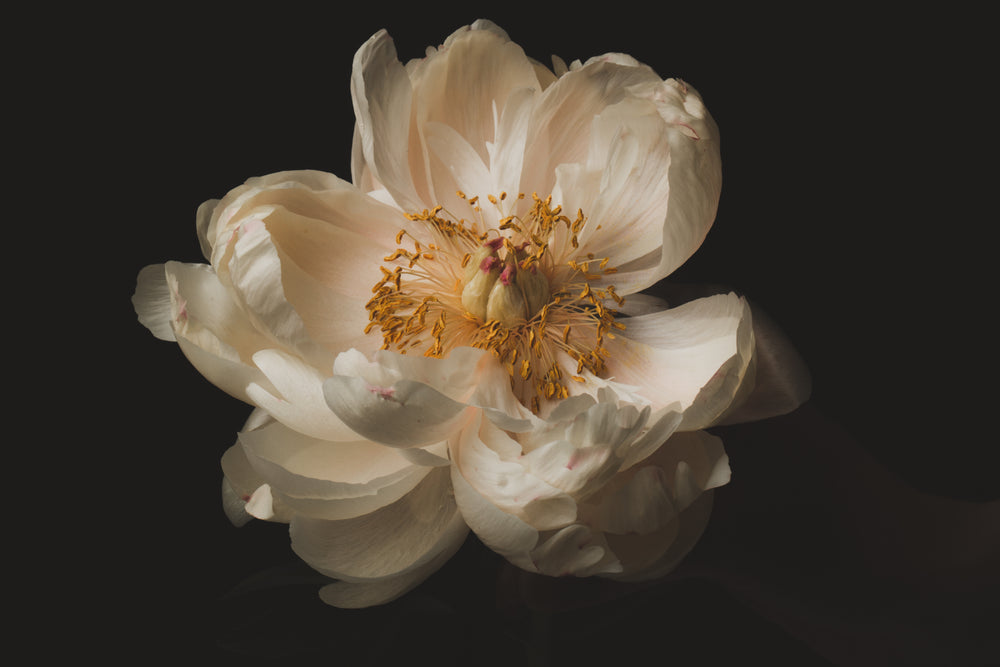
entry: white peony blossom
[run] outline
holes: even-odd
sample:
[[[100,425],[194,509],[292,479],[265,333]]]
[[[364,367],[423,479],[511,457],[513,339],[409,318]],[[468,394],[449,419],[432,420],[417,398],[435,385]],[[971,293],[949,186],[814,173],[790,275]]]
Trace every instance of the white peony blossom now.
[[[165,263],[141,271],[134,301],[140,320],[159,338],[174,341],[206,379],[256,408],[222,461],[224,508],[237,525],[253,518],[290,523],[292,547],[312,567],[339,580],[323,588],[321,596],[335,606],[366,606],[390,601],[424,580],[459,548],[470,528],[483,542],[520,568],[544,574],[646,578],[669,572],[697,541],[711,512],[711,490],[730,478],[722,442],[702,430],[725,419],[766,416],[793,409],[808,393],[808,380],[781,341],[768,341],[764,374],[757,367],[762,340],[744,298],[722,293],[672,308],[639,292],[667,276],[697,249],[714,221],[721,185],[718,131],[696,91],[678,80],[665,80],[627,55],[611,54],[550,70],[527,58],[499,27],[482,20],[453,34],[424,58],[402,65],[386,32],[379,32],[357,51],[351,84],[357,118],[351,183],[319,171],[285,172],[254,179],[198,209],[197,229],[208,264]],[[790,373],[774,358],[793,360]]]

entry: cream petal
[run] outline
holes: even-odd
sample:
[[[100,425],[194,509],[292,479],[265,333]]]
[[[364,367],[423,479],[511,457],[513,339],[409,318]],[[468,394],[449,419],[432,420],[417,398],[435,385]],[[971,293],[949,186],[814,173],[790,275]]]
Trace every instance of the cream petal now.
[[[243,446],[238,442],[228,448],[221,458],[220,462],[223,473],[222,493],[224,510],[227,516],[234,525],[241,526],[254,517],[247,510],[246,506],[257,490],[266,485],[265,479],[256,471],[247,457]],[[245,423],[243,429],[252,430],[273,422],[272,418],[263,410],[255,409]],[[272,496],[271,501],[271,521],[286,523],[291,519],[291,511],[279,502],[275,503]]]
[[[138,274],[136,288],[132,298],[133,306],[139,320],[156,338],[166,341],[175,341],[176,339],[172,326],[172,312],[170,288],[167,281],[165,266],[161,263],[144,267]]]
[[[310,190],[320,192],[336,191],[353,186],[330,173],[310,170],[278,172],[248,179],[241,185],[231,190],[220,201],[211,200],[203,204],[203,208],[212,207],[208,222],[203,221],[207,211],[199,210],[199,228],[204,228],[205,244],[211,244],[211,263],[224,273],[236,225],[253,209],[262,206],[275,204],[273,198],[289,200],[289,193],[299,190]]]
[[[472,486],[465,478],[457,465],[450,468],[455,500],[467,524],[483,544],[523,569],[534,570],[529,554],[537,545],[540,531],[518,517],[501,509]]]
[[[428,123],[442,123],[454,129],[479,156],[484,165],[489,163],[489,144],[497,139],[497,113],[504,108],[509,97],[522,89],[540,89],[534,66],[521,49],[493,24],[479,22],[469,28],[455,32],[446,40],[445,47],[433,54],[413,76],[415,113],[418,127],[423,128]],[[485,197],[489,192],[483,192],[478,194]]]
[[[652,104],[643,100],[629,99],[610,107],[595,119],[588,162],[590,171],[601,169],[600,188],[592,192],[593,199],[578,204],[567,198],[562,201],[572,209],[583,208],[589,219],[579,235],[580,254],[592,252],[597,256],[609,258],[609,264],[618,267],[642,256],[663,243],[664,226],[671,190],[669,171],[672,156],[665,125]],[[624,284],[615,273],[613,282],[627,294],[635,291],[633,286]]]
[[[357,52],[354,58],[351,81],[351,90],[356,120],[357,146],[363,159],[365,170],[361,169],[357,150],[355,150],[355,173],[366,171],[386,188],[402,210],[418,211],[425,207],[415,189],[410,171],[410,118],[413,93],[407,71],[398,61],[394,44],[386,31],[382,29],[366,42]]]
[[[296,357],[280,350],[270,349],[254,353],[253,361],[277,392],[272,393],[256,383],[250,384],[246,390],[248,397],[258,406],[264,409],[276,419],[296,431],[318,439],[333,441],[357,440],[359,436],[350,429],[331,411],[324,398],[323,383],[326,378],[317,370]]]
[[[486,418],[477,417],[457,438],[452,453],[452,460],[459,471],[474,489],[502,510],[513,515],[539,530],[562,528],[576,519],[576,503],[571,496],[532,473],[519,458],[521,446]]]
[[[248,361],[255,350],[270,343],[257,332],[209,266],[168,262],[165,266],[166,281],[170,292],[171,306],[171,322],[178,345],[192,365],[208,380],[235,398],[250,403],[245,387],[254,382],[270,388],[270,382]]]
[[[347,426],[364,437],[391,447],[416,447],[430,445],[445,439],[459,428],[467,418],[466,406],[451,399],[428,385],[406,379],[399,380],[390,385],[373,385],[359,377],[336,375],[324,381],[324,395],[329,406]]]
[[[464,538],[467,528],[451,496],[449,473],[446,468],[435,468],[408,494],[391,504],[373,512],[356,518],[333,521],[313,519],[297,516],[293,518],[290,529],[293,550],[312,567],[325,574],[346,581],[369,580],[402,574],[426,564]]]
[[[249,216],[240,223],[228,267],[232,290],[251,318],[256,329],[267,334],[275,343],[301,353],[318,367],[330,367],[334,357],[330,351],[317,344],[310,336],[302,319],[286,296],[282,280],[282,261],[264,221],[274,212],[271,208],[254,209],[257,214]]]
[[[538,90],[531,88],[522,88],[511,93],[503,107],[496,132],[496,141],[487,144],[490,159],[489,164],[494,186],[493,193],[498,195],[503,192],[518,193],[526,148],[528,130],[532,110],[538,99]]]
[[[586,164],[594,117],[626,96],[630,86],[659,79],[649,67],[624,66],[608,61],[570,71],[546,88],[535,108],[526,144],[527,152],[524,162],[520,191],[552,192],[555,185],[554,177],[559,164]]]
[[[660,251],[629,265],[621,266],[614,283],[626,294],[644,289],[669,275],[688,259],[701,245],[715,219],[721,191],[722,178],[718,128],[705,108],[697,91],[680,81],[669,79],[662,82],[648,83],[633,89],[633,93],[654,103],[667,126],[666,136],[670,144],[669,170],[667,176],[670,186]]]
[[[261,479],[271,487],[272,495],[297,514],[328,519],[347,519],[374,511],[396,501],[414,488],[429,472],[430,468],[415,466],[392,450],[368,441],[332,442],[315,439],[290,430],[278,421],[261,427],[242,431],[238,438],[249,464]]]
[[[696,430],[716,421],[732,402],[747,372],[753,353],[753,337],[749,305],[734,293],[699,299],[666,311],[624,320],[626,329],[606,344],[609,353],[608,372],[616,381],[641,387],[643,395],[658,409],[678,402],[685,415],[681,430]]]
[[[203,256],[210,263],[212,255],[214,240],[214,230],[212,227],[212,218],[215,210],[219,203],[219,199],[210,199],[202,203],[198,208],[196,212],[196,231]]]

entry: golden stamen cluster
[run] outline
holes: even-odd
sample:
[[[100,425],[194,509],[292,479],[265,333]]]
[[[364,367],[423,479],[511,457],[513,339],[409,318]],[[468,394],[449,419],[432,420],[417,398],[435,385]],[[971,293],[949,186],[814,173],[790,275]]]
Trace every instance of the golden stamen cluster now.
[[[623,305],[624,299],[610,286],[595,288],[590,282],[615,272],[607,257],[573,256],[579,245],[578,236],[587,222],[581,210],[572,221],[547,199],[534,195],[528,212],[520,216],[504,214],[505,193],[487,199],[502,214],[496,229],[483,224],[478,196],[470,199],[458,192],[480,218],[479,224],[455,217],[440,207],[407,216],[409,220],[426,225],[433,240],[425,246],[404,229],[396,237],[397,246],[410,236],[412,249],[400,247],[382,260],[394,268],[380,267],[381,278],[372,288],[373,296],[366,305],[370,320],[364,333],[379,331],[383,339],[382,349],[393,349],[403,354],[421,347],[425,356],[441,358],[457,345],[489,350],[507,370],[515,394],[536,413],[542,401],[569,397],[568,380],[584,383],[583,370],[599,376],[606,370],[607,350],[603,344],[625,325],[615,319],[619,313],[608,304]],[[576,362],[575,374],[566,371]]]

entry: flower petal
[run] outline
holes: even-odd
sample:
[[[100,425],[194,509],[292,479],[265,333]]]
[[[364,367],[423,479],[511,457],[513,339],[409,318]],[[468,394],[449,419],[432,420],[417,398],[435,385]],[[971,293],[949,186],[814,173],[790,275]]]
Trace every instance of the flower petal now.
[[[367,441],[330,442],[309,437],[289,429],[279,422],[272,422],[257,428],[240,431],[239,440],[249,464],[262,481],[269,485],[274,498],[297,514],[326,519],[346,519],[369,513],[396,501],[408,493],[430,472],[430,468],[414,465],[389,448]]]
[[[734,406],[724,414],[719,423],[728,424],[748,422],[785,414],[795,409],[807,400],[811,392],[811,377],[807,366],[786,335],[772,318],[755,305],[752,305],[755,348],[754,353],[755,364],[752,389],[742,401],[734,402]]]
[[[326,378],[316,369],[284,351],[269,349],[254,353],[253,361],[277,392],[273,393],[253,382],[246,389],[248,397],[258,406],[264,409],[276,419],[296,431],[319,439],[334,441],[357,440],[359,436],[346,426],[327,405],[323,391],[323,383]]]
[[[364,159],[364,171],[355,151],[355,173],[366,171],[386,188],[402,210],[419,211],[424,207],[414,187],[409,165],[412,158],[410,154],[410,122],[412,95],[410,80],[404,67],[398,61],[394,44],[386,31],[382,29],[366,42],[357,52],[354,58],[351,81],[351,90],[356,120],[356,144]]]
[[[251,402],[246,393],[246,387],[253,382],[269,388],[271,383],[249,362],[254,351],[273,343],[257,332],[210,267],[206,265],[169,262],[164,266],[171,297],[171,322],[179,347],[194,367],[207,379],[221,389],[242,401]]]
[[[576,503],[570,495],[531,472],[520,458],[521,446],[489,420],[478,417],[458,437],[452,450],[452,458],[459,471],[474,489],[503,511],[510,513],[539,530],[562,528],[576,519]]]
[[[450,399],[428,385],[410,380],[399,380],[390,386],[372,385],[361,378],[336,375],[324,382],[324,395],[329,406],[346,425],[362,436],[391,447],[415,447],[433,444],[445,439],[458,428],[465,419],[466,406]]]
[[[171,323],[172,319],[172,313],[170,289],[167,280],[165,266],[161,264],[155,264],[143,268],[138,274],[136,289],[132,298],[133,306],[140,322],[157,338],[167,341],[176,341]]]
[[[676,402],[685,413],[681,430],[696,430],[716,421],[732,402],[743,381],[752,358],[753,337],[749,307],[742,298],[730,293],[699,299],[669,310],[624,320],[626,329],[605,345],[609,351],[608,372],[616,381],[641,387],[643,395],[658,409]]]
[[[451,496],[448,469],[435,468],[408,494],[391,504],[369,514],[350,519],[331,521],[295,516],[290,527],[293,550],[312,567],[329,576],[348,581],[375,579],[402,574],[426,564],[443,552],[448,551],[465,537],[467,528]]]

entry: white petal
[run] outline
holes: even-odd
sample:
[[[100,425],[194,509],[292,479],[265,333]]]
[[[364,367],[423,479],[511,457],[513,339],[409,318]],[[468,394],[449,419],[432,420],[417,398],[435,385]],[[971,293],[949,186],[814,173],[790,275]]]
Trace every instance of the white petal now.
[[[327,404],[347,426],[364,437],[392,447],[415,447],[429,445],[445,439],[459,428],[466,419],[466,406],[450,399],[428,385],[408,380],[400,380],[389,386],[375,386],[358,377],[335,376],[325,381],[323,388]]]
[[[641,387],[643,395],[658,409],[677,402],[684,412],[683,430],[696,430],[712,423],[729,407],[741,385],[752,358],[753,340],[749,309],[744,300],[732,294],[699,299],[669,310],[624,320],[626,329],[605,345],[609,351],[608,372],[617,381]]]
[[[452,458],[459,471],[473,488],[503,511],[512,514],[539,530],[562,528],[576,519],[576,503],[570,495],[533,474],[519,458],[521,446],[488,420],[477,418],[478,426],[475,421],[460,434],[453,449]]]
[[[464,538],[467,528],[451,496],[448,469],[435,469],[410,493],[393,503],[374,512],[351,519],[328,521],[295,516],[290,529],[293,550],[313,568],[329,576],[348,581],[373,579],[401,574],[426,564]]]
[[[238,437],[249,463],[260,478],[270,486],[272,495],[298,514],[329,519],[345,519],[369,513],[396,501],[414,488],[429,472],[430,468],[415,466],[391,449],[366,441],[332,442],[315,439],[289,429],[279,422],[273,422],[261,427],[242,431]]]
[[[136,289],[132,298],[132,302],[140,323],[147,327],[154,336],[162,340],[171,341],[176,340],[171,323],[172,315],[170,289],[167,282],[165,266],[161,264],[146,266],[138,273]]]
[[[631,86],[647,81],[660,79],[647,67],[624,67],[614,63],[606,62],[569,72],[546,89],[536,107],[527,142],[527,153],[522,174],[521,191],[552,192],[555,185],[554,178],[557,166],[563,164],[585,164],[589,148],[593,118],[607,107],[623,99]]]
[[[256,331],[209,266],[168,262],[164,267],[171,292],[172,324],[180,349],[199,372],[219,388],[240,400],[250,402],[245,390],[248,385],[255,382],[270,388],[270,383],[249,360],[253,352],[271,343]]]
[[[281,260],[264,221],[275,209],[265,208],[256,210],[257,215],[247,217],[240,223],[228,267],[232,286],[239,300],[253,319],[255,328],[268,334],[279,344],[298,351],[312,359],[317,366],[332,366],[333,355],[311,339],[301,318],[286,296],[282,281]]]
[[[539,531],[515,515],[504,511],[474,488],[464,477],[457,466],[452,466],[451,471],[452,482],[456,502],[467,524],[484,544],[513,563],[529,570],[533,569],[528,553],[535,548],[539,538]]]
[[[357,440],[358,436],[345,425],[330,409],[324,398],[323,383],[326,378],[315,369],[298,358],[279,350],[260,350],[254,354],[253,361],[278,393],[274,394],[254,383],[247,387],[247,394],[254,403],[294,430],[319,439],[332,441]]]
[[[395,201],[403,210],[418,211],[424,207],[414,187],[409,165],[410,159],[410,119],[412,99],[411,83],[405,69],[398,61],[394,44],[386,31],[382,30],[369,39],[356,53],[352,67],[351,90],[357,124],[358,143],[368,172],[389,191]],[[355,155],[355,165],[360,163]]]

